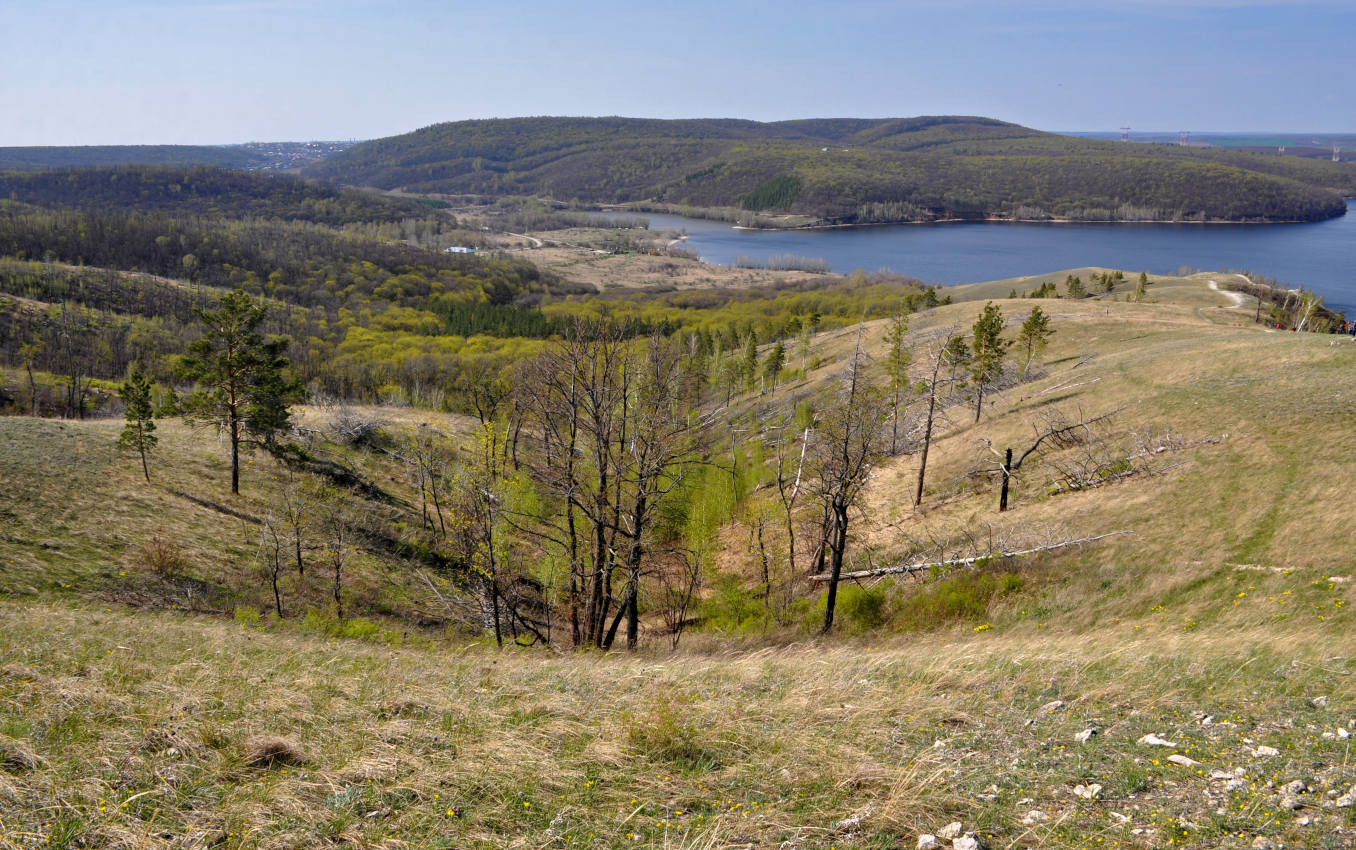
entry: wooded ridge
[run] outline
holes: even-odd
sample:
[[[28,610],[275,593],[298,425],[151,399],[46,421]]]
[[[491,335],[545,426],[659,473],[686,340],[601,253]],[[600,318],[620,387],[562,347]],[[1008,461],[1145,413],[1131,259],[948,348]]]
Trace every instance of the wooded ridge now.
[[[1263,154],[1074,138],[1047,133],[986,117],[928,116],[902,119],[822,119],[767,123],[739,120],[538,117],[452,122],[361,144],[308,167],[303,173],[348,184],[430,193],[545,196],[588,205],[643,202],[742,209],[752,223],[756,213],[793,214],[835,224],[998,218],[1025,219],[1255,221],[1315,220],[1344,215],[1343,194],[1356,194],[1356,166]]]

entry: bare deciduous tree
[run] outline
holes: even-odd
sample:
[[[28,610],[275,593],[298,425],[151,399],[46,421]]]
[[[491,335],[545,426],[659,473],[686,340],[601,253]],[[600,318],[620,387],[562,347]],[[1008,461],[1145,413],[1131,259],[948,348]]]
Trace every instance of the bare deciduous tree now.
[[[824,509],[825,522],[820,561],[826,548],[829,555],[829,569],[825,616],[822,631],[826,633],[832,628],[839,580],[847,544],[850,512],[854,509],[871,470],[885,449],[884,423],[888,415],[888,405],[883,393],[870,385],[864,374],[866,355],[861,351],[860,337],[835,397],[822,413],[810,450],[810,466],[813,472],[814,491]]]

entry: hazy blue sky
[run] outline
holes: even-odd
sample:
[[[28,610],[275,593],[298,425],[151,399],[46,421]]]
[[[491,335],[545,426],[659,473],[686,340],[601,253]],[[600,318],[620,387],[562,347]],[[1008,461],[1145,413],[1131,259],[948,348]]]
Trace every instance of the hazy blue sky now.
[[[447,120],[545,114],[776,119],[844,116],[985,115],[1050,130],[1245,130],[1356,131],[1355,1],[1349,0],[842,0],[810,3],[709,0],[667,3],[578,0],[574,2],[293,0],[0,0],[0,145],[195,143],[380,137]]]

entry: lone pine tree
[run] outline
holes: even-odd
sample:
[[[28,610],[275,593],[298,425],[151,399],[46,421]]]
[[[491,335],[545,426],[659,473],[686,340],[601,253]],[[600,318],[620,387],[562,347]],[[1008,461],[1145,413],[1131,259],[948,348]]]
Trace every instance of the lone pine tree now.
[[[239,494],[239,452],[242,441],[252,440],[267,448],[274,448],[277,435],[289,426],[289,405],[302,396],[301,388],[284,374],[287,361],[283,354],[289,344],[286,338],[267,340],[256,330],[265,317],[265,308],[244,292],[237,290],[223,296],[216,310],[195,308],[194,313],[205,327],[203,337],[190,344],[184,363],[185,374],[199,385],[184,405],[192,420],[217,425],[227,432],[230,441],[232,473],[231,488],[233,493]]]
[[[154,449],[158,441],[154,434],[155,428],[151,398],[151,382],[149,376],[142,372],[139,366],[133,365],[127,381],[117,390],[125,405],[126,424],[118,439],[119,447],[139,453],[145,479],[150,482],[147,459],[148,453]]]

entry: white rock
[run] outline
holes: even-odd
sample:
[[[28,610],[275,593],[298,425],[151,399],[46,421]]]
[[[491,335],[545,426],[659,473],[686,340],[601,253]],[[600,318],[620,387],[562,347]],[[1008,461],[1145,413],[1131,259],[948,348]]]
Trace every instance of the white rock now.
[[[1282,786],[1280,790],[1282,794],[1294,796],[1305,792],[1306,788],[1305,783],[1301,780],[1294,780]]]
[[[1168,741],[1154,733],[1149,733],[1137,740],[1138,744],[1149,746],[1158,746],[1175,748],[1178,745],[1174,742]]]
[[[1082,744],[1086,743],[1098,733],[1098,729],[1090,727],[1074,735],[1074,737],[1076,742]]]
[[[1345,728],[1339,727],[1337,730],[1337,737],[1341,739],[1348,739],[1350,735],[1349,731]]]
[[[1324,696],[1315,697],[1310,701],[1313,706],[1321,708],[1328,706],[1328,698],[1325,694]]]
[[[929,834],[921,834],[918,839],[917,844],[917,850],[939,850],[942,846],[940,841],[935,835]]]
[[[1054,700],[1041,706],[1038,710],[1038,714],[1049,714],[1061,710],[1066,707],[1066,703],[1062,700]]]
[[[1255,850],[1277,850],[1277,845],[1270,839],[1264,836],[1257,836],[1252,843],[1251,847]]]
[[[1073,789],[1073,793],[1079,797],[1090,800],[1094,800],[1098,798],[1103,788],[1102,784],[1092,783],[1087,785],[1079,784]]]
[[[937,835],[940,839],[947,840],[952,840],[960,836],[963,830],[961,822],[953,822],[948,824],[938,831]]]
[[[1260,745],[1252,751],[1252,756],[1259,758],[1269,758],[1279,755],[1279,750],[1273,747],[1264,745]]]
[[[1348,793],[1337,798],[1334,802],[1335,807],[1346,808],[1356,805],[1356,794]]]
[[[1046,813],[1040,810],[1030,810],[1020,821],[1021,824],[1029,826],[1050,822],[1050,816]]]
[[[1200,764],[1201,763],[1182,754],[1175,754],[1168,757],[1167,761],[1186,767],[1192,767]]]
[[[1306,826],[1311,825],[1313,821],[1309,816],[1303,816],[1296,819],[1296,824],[1300,826]]]
[[[855,830],[860,827],[862,822],[869,818],[873,813],[872,808],[868,806],[849,817],[839,821],[835,825],[835,830],[846,832]]]
[[[1208,775],[1211,780],[1223,781],[1227,781],[1234,778],[1234,774],[1225,770],[1214,769]]]
[[[1112,811],[1110,813],[1111,817],[1121,824],[1126,824],[1131,821],[1131,817],[1121,813]]]
[[[968,833],[952,840],[952,846],[953,850],[984,850],[984,846],[977,835],[973,833]]]

